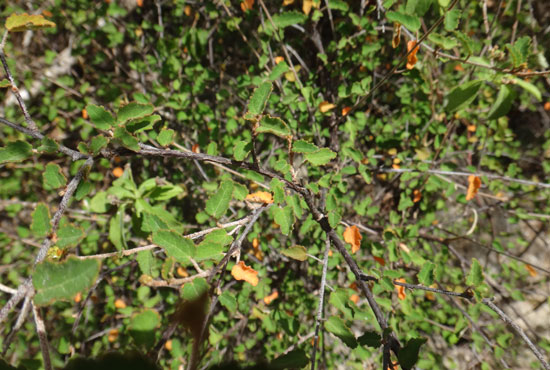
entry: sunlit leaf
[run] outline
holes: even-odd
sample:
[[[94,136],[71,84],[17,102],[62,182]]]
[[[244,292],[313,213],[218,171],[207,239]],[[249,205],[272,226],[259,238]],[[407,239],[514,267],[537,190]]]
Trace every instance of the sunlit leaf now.
[[[243,280],[254,286],[258,284],[259,280],[258,276],[258,272],[250,267],[245,265],[244,261],[240,261],[239,263],[234,265],[231,271],[231,275],[237,280]]]

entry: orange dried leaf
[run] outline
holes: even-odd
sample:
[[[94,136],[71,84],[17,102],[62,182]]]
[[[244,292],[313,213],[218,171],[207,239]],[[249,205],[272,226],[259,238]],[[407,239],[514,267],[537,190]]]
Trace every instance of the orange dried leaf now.
[[[434,293],[430,292],[426,292],[425,295],[426,299],[431,300],[429,301],[433,301],[435,300],[435,296]]]
[[[270,204],[273,203],[273,197],[271,193],[263,191],[257,191],[259,192],[252,193],[247,195],[245,199],[248,201],[258,203]]]
[[[254,249],[257,249],[259,246],[259,242],[258,238],[254,238],[252,242],[252,245]]]
[[[394,24],[394,28],[392,42],[392,46],[394,49],[398,47],[400,43],[401,28],[401,24],[400,24],[396,22]]]
[[[466,200],[468,201],[474,198],[481,186],[481,181],[480,177],[474,175],[470,175],[468,178],[468,183],[469,183],[467,191]]]
[[[356,304],[356,306],[359,301],[359,297],[360,298],[358,294],[353,294],[350,296],[350,300]]]
[[[455,64],[454,70],[458,72],[460,72],[464,71],[464,69],[462,65],[461,64],[457,64],[456,66]]]
[[[124,172],[124,170],[120,167],[115,167],[112,172],[113,176],[117,177],[118,178],[122,176]]]
[[[355,281],[353,282],[349,285],[349,288],[355,290],[357,292],[359,292],[359,290],[356,282]]]
[[[243,12],[245,12],[251,10],[254,4],[254,0],[243,0],[245,1],[241,2],[241,8]]]
[[[82,299],[82,295],[79,291],[74,298],[74,302],[77,303],[79,303]]]
[[[273,301],[278,298],[279,294],[277,290],[274,290],[271,294],[263,298],[263,300],[265,304],[269,304]]]
[[[413,202],[416,203],[420,201],[422,197],[422,196],[421,192],[417,189],[414,189],[413,192]]]
[[[189,275],[189,274],[186,269],[180,266],[176,270],[177,275],[181,277],[188,277]]]
[[[200,153],[200,148],[198,144],[194,144],[191,149],[193,153]]]
[[[356,253],[360,248],[362,237],[357,226],[354,225],[347,228],[346,229],[343,234],[344,238],[344,240],[348,243],[352,245],[352,253]]]
[[[467,131],[472,132],[476,132],[476,125],[470,124],[472,125],[468,125],[467,127]]]
[[[398,298],[403,301],[406,297],[405,291],[405,287],[399,285],[395,285],[394,283],[395,289],[396,289],[398,294]],[[396,280],[397,282],[406,283],[406,280],[403,278],[401,278]]]
[[[319,105],[319,109],[321,113],[325,113],[335,108],[337,106],[334,104],[330,103],[326,101],[324,101]]]
[[[143,0],[136,0],[136,3],[138,7],[142,7],[143,5]]]
[[[116,341],[117,338],[119,333],[118,329],[113,329],[109,331],[108,336],[108,341],[111,343],[115,341]]]
[[[190,16],[192,13],[192,9],[190,5],[186,5],[184,8],[184,13],[186,16]]]
[[[385,262],[384,258],[375,256],[373,256],[373,259],[380,264],[380,265],[385,266],[386,262]]]
[[[538,274],[537,272],[531,265],[525,264],[525,267],[528,271],[530,276],[532,277],[536,277]]]
[[[416,55],[419,49],[419,45],[415,46],[418,42],[415,40],[410,40],[407,44],[407,49],[408,53],[414,47],[414,49],[409,55],[408,54],[406,68],[409,69],[413,69],[418,60]]]
[[[352,107],[347,106],[343,108],[342,111],[342,116],[345,116],[350,112],[351,108]]]
[[[546,102],[543,107],[545,111],[550,111],[550,102]]]
[[[84,119],[88,119],[89,116],[86,109],[82,109],[82,118]]]
[[[125,304],[124,300],[120,299],[116,299],[114,303],[114,304],[117,309],[121,309],[126,307],[126,302]]]
[[[259,282],[258,276],[258,272],[250,267],[245,265],[244,261],[240,261],[238,264],[234,265],[231,271],[231,275],[237,280],[243,280],[249,283],[255,287]]]
[[[275,63],[278,64],[284,61],[284,57],[280,56],[278,56],[274,58]]]
[[[173,347],[172,344],[172,340],[168,340],[168,342],[167,340],[164,346],[166,350],[171,351]]]
[[[287,6],[293,4],[295,0],[283,0],[283,6]]]

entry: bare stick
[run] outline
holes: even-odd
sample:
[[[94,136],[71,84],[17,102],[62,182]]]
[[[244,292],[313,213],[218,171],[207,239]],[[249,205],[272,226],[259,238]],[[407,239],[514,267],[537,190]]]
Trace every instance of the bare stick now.
[[[542,354],[538,349],[527,336],[524,332],[518,325],[514,323],[512,319],[506,315],[503,311],[492,302],[493,299],[484,298],[481,302],[490,308],[498,314],[504,322],[511,326],[518,335],[526,342],[528,346],[546,370],[550,370],[550,366]]]
[[[417,289],[427,291],[453,296],[464,298],[470,300],[474,297],[471,291],[467,290],[466,291],[462,293],[458,293],[450,291],[439,289],[427,287],[426,286],[413,284],[403,283],[396,280],[393,280],[393,284],[396,285],[405,287],[412,290],[413,289]]]
[[[38,129],[35,123],[30,116],[27,109],[25,104],[9,68],[4,51],[4,46],[7,39],[8,32],[7,29],[3,36],[2,40],[0,44],[0,59],[3,66],[4,70],[11,85],[11,90],[14,94],[22,111],[28,126],[32,131],[37,131]]]
[[[322,277],[319,295],[319,300],[317,312],[315,330],[314,334],[314,338],[313,351],[311,361],[311,369],[315,370],[316,362],[316,353],[318,344],[319,334],[320,325],[323,313],[324,294],[325,292],[326,278],[328,266],[328,258],[330,247],[330,239],[327,235],[325,250],[324,253],[323,264]]]
[[[24,301],[23,306],[19,314],[15,324],[10,330],[9,334],[6,336],[2,352],[2,356],[5,356],[14,337],[16,332],[20,329],[24,322],[25,322],[31,307],[31,299],[27,296]]]
[[[51,362],[49,349],[49,345],[46,331],[43,319],[41,316],[40,309],[32,302],[32,308],[38,336],[39,338],[40,345],[43,358],[44,366],[45,370],[52,370],[53,368]]]

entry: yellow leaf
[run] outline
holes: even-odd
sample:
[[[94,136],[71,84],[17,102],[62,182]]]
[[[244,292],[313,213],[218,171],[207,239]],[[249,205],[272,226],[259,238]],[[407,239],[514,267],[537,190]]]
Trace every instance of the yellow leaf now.
[[[116,299],[114,303],[114,304],[117,309],[121,309],[126,307],[126,302],[125,304],[124,300],[120,299]]]
[[[294,0],[283,0],[283,6],[287,6],[293,4],[294,2]]]
[[[245,199],[248,201],[258,203],[270,204],[273,203],[273,197],[271,193],[263,191],[257,191],[259,192],[252,193],[247,195]]]
[[[346,229],[343,234],[344,238],[344,240],[348,243],[352,245],[352,253],[356,253],[360,248],[362,237],[357,227],[357,226],[354,225],[347,228]]]
[[[471,174],[468,178],[468,183],[469,183],[467,191],[466,200],[468,201],[474,198],[478,191],[481,186],[481,180],[478,176],[472,175]]]
[[[51,28],[56,26],[56,24],[46,19],[41,15],[30,15],[26,13],[20,14],[22,15],[13,14],[8,17],[5,24],[6,28],[11,32],[22,32],[28,30],[33,30],[45,28]]]
[[[424,148],[415,149],[416,155],[418,159],[422,161],[427,160],[430,156],[431,153],[430,153],[429,149],[424,147]]]
[[[263,300],[265,304],[269,304],[277,298],[278,298],[279,295],[277,290],[274,290],[271,294],[263,298]]]
[[[294,82],[296,81],[296,77],[293,71],[291,70],[284,74],[285,78],[286,79],[290,82]],[[302,67],[297,65],[294,67],[294,71],[295,70],[297,74],[301,68]]]
[[[249,283],[255,287],[259,283],[258,272],[250,267],[245,265],[244,261],[240,261],[238,264],[234,265],[231,271],[231,275],[237,280],[243,280]]]
[[[321,113],[325,113],[335,108],[337,106],[334,104],[330,103],[326,101],[324,101],[319,105],[319,109]]]
[[[313,1],[311,0],[304,0],[303,3],[302,9],[305,14],[308,15],[309,15],[310,12],[313,5]]]
[[[395,285],[394,283],[395,289],[396,289],[398,294],[398,298],[403,301],[406,297],[405,291],[405,287],[399,285]],[[406,280],[403,278],[401,278],[396,280],[397,282],[406,283]]]
[[[419,45],[416,46],[416,47],[413,46],[417,44],[417,40],[410,40],[407,44],[407,50],[408,52],[414,47],[414,50],[408,55],[407,60],[406,68],[409,69],[413,69],[415,64],[418,60],[416,54],[417,53],[419,49]]]

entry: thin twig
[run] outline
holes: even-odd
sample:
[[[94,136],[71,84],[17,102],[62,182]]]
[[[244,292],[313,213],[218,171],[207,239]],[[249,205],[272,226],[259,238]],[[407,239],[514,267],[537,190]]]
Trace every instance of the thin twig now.
[[[474,297],[472,292],[468,290],[462,293],[459,293],[440,289],[432,288],[421,285],[411,284],[400,282],[396,280],[393,280],[393,284],[396,285],[405,287],[409,289],[417,289],[442,294],[464,298],[470,301]]]
[[[545,359],[543,355],[527,336],[521,328],[509,317],[498,307],[492,302],[492,299],[485,298],[481,302],[490,308],[498,314],[504,322],[511,326],[514,330],[527,344],[530,349],[535,355],[542,365],[546,370],[550,370],[550,365]]]
[[[52,370],[53,368],[51,363],[49,345],[45,325],[42,317],[41,316],[40,310],[33,302],[31,303],[35,322],[43,359],[44,367],[45,370]]]
[[[320,324],[322,319],[323,313],[323,308],[326,278],[328,267],[328,257],[330,249],[330,238],[327,236],[325,244],[325,248],[323,262],[323,266],[319,296],[319,300],[316,318],[316,322],[315,326],[314,337],[313,351],[311,359],[311,369],[315,370],[316,362],[316,353],[318,344]]]

